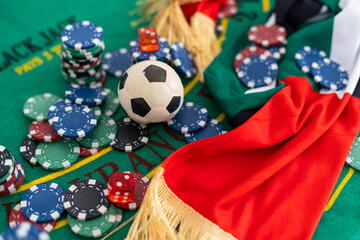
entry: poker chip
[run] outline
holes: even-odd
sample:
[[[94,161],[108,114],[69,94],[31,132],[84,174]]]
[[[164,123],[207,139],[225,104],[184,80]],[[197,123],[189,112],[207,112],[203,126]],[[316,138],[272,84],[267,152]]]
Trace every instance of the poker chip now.
[[[98,153],[103,149],[101,148],[87,148],[81,145],[80,146],[80,157],[87,157],[92,156]]]
[[[8,176],[10,176],[14,170],[14,162],[12,157],[10,153],[4,146],[0,145],[0,183],[2,183],[7,180]]]
[[[78,104],[91,105],[98,105],[102,104],[105,100],[107,96],[107,92],[100,88],[92,86],[93,85],[76,85],[74,84],[68,88],[65,93],[66,97],[74,103]]]
[[[342,66],[328,58],[324,58],[322,59],[312,63],[311,67],[314,81],[320,86],[327,89],[334,90],[334,91],[344,89],[347,85],[349,81],[348,76],[346,71]]]
[[[311,70],[311,66],[313,62],[316,62],[323,59],[324,58],[326,58],[326,53],[323,51],[319,50],[319,49],[308,46],[304,46],[304,47],[298,50],[295,55],[295,60],[297,64],[303,73],[310,75],[308,76],[313,76]]]
[[[88,78],[94,76],[100,71],[101,67],[101,65],[99,65],[94,68],[90,69],[86,69],[86,71],[77,71],[68,69],[63,67],[62,70],[66,75],[72,78],[80,79],[84,78]]]
[[[71,105],[66,105],[58,107],[58,110],[53,112],[53,117],[49,122],[58,134],[61,136],[69,138],[76,138],[83,137],[93,131],[97,123],[96,117],[93,111],[89,108],[74,104],[69,104]]]
[[[174,130],[183,134],[196,131],[204,127],[205,127],[206,123],[208,119],[208,114],[207,109],[195,103],[191,102],[188,102],[183,104],[178,113],[171,119],[167,121],[168,126]]]
[[[1,192],[7,189],[12,185],[13,185],[16,180],[21,172],[19,172],[19,167],[16,162],[15,165],[14,170],[13,172],[6,181],[0,184],[0,192]]]
[[[110,145],[115,149],[120,151],[131,152],[135,150],[139,149],[148,143],[149,137],[149,133],[148,129],[146,125],[136,123],[129,118],[120,118],[116,123],[117,129],[116,136],[113,140]]]
[[[21,144],[20,148],[20,152],[23,158],[27,161],[33,165],[36,165],[37,163],[35,152],[37,147],[40,142],[32,137],[31,134],[28,134],[24,139]]]
[[[99,119],[102,113],[100,106],[94,105],[96,106],[82,105],[83,107],[87,107],[93,111],[95,115],[97,120]]]
[[[276,24],[272,25],[259,24],[250,28],[248,32],[248,37],[249,41],[255,44],[265,47],[277,45],[284,44],[286,40],[286,32],[285,28],[281,26]]]
[[[346,159],[346,163],[350,165],[353,168],[360,171],[360,137],[356,137],[350,150],[348,155]]]
[[[75,63],[77,62],[69,63],[72,61],[65,61],[61,56],[62,65],[63,67],[76,70],[85,69],[89,69],[100,64],[101,62],[101,57],[100,57],[93,62],[83,64]]]
[[[16,179],[10,186],[5,189],[1,191],[0,192],[0,196],[8,195],[13,194],[14,194],[21,185],[23,182],[25,178],[25,172],[21,164],[14,158],[14,160],[16,163],[18,171],[18,174]]]
[[[120,106],[120,102],[118,96],[114,92],[109,89],[105,88],[106,89],[103,89],[107,94],[106,100],[105,101],[101,106],[102,111],[104,112],[106,116],[110,117],[118,110]]]
[[[29,128],[30,135],[35,139],[39,141],[46,142],[53,142],[62,139],[62,137],[56,133],[56,132],[52,126],[46,121],[47,122],[39,122],[33,121],[35,122],[32,122]]]
[[[88,148],[101,148],[107,146],[112,142],[116,135],[117,128],[116,127],[115,121],[109,117],[105,116],[107,115],[102,115],[99,119],[98,123],[94,130],[89,134],[83,138],[77,139],[80,144]]]
[[[13,228],[22,223],[26,222],[31,223],[39,227],[48,233],[50,233],[53,229],[56,223],[56,220],[50,222],[44,223],[34,223],[32,222],[22,213],[21,204],[17,204],[12,210],[9,216],[9,225],[12,229]]]
[[[68,214],[77,219],[82,221],[89,220],[96,218],[106,213],[111,202],[108,199],[108,195],[106,185],[94,179],[89,180],[81,181],[77,183],[70,186],[65,195],[64,203],[64,207]]]
[[[103,69],[105,69],[106,73],[116,77],[121,77],[124,72],[130,67],[133,65],[132,57],[130,53],[127,49],[123,48],[110,52],[105,54],[103,59],[102,64]]]
[[[235,57],[234,63],[234,67],[235,71],[238,69],[244,60],[245,59],[253,56],[262,55],[269,57],[271,56],[271,53],[266,49],[258,46],[252,45],[250,46],[249,46],[240,51]]]
[[[25,116],[32,120],[38,121],[42,121],[47,120],[47,114],[49,107],[59,100],[60,100],[60,97],[50,93],[46,93],[44,94],[36,95],[36,96],[28,98],[25,103],[23,109]]]
[[[83,21],[67,25],[63,31],[61,37],[62,42],[67,46],[74,49],[87,49],[92,48],[98,45],[102,42],[103,38],[103,29],[97,25],[88,21]]]
[[[135,192],[133,198],[130,202],[126,203],[114,203],[116,206],[126,210],[134,210],[138,209],[141,205],[143,201],[145,194],[150,183],[149,179],[147,177],[140,173],[134,172],[124,172],[130,174],[134,177],[135,185]]]
[[[78,78],[73,78],[69,76],[66,72],[62,71],[62,74],[66,82],[69,84],[83,85],[88,84],[92,85],[97,83],[101,81],[103,81],[104,76],[106,76],[105,70],[100,69],[94,76]]]
[[[202,129],[198,131],[190,133],[185,134],[185,139],[187,143],[190,143],[205,139],[219,135],[223,134],[227,132],[225,128],[221,123],[214,119],[209,119],[205,127]]]
[[[33,186],[25,192],[21,200],[21,209],[25,217],[26,217],[31,221],[37,223],[42,223],[51,222],[60,218],[64,210],[63,202],[64,198],[65,190],[59,185],[55,183],[49,182],[41,183]]]
[[[264,55],[256,55],[258,56],[253,56],[245,59],[238,69],[236,69],[237,75],[241,83],[250,88],[256,88],[265,86],[269,85],[276,79],[278,72],[278,67],[276,63],[269,58]]]
[[[171,45],[170,53],[173,60],[173,62],[177,69],[184,77],[189,78],[193,78],[196,74],[197,73],[193,59],[188,51],[185,47],[181,42],[176,42]]]
[[[35,152],[35,155],[38,163],[45,169],[54,171],[63,169],[68,168],[76,162],[79,156],[80,150],[78,143],[73,139],[62,139],[58,141],[49,143],[45,142],[40,142]]]
[[[233,16],[237,13],[238,7],[238,5],[236,1],[234,0],[228,0],[223,6],[221,9],[218,14],[218,18],[229,18]]]
[[[131,53],[134,60],[138,62],[147,60],[168,61],[170,57],[171,59],[170,51],[170,47],[168,43],[165,38],[164,38],[160,36],[158,38],[159,47],[158,51],[150,52],[142,52],[140,49],[139,38],[137,38],[130,42],[130,46],[129,48]]]
[[[275,62],[279,62],[286,53],[286,46],[284,45],[280,45],[278,46],[274,46],[266,47],[266,48],[270,53],[271,58],[275,60]]]
[[[52,120],[55,116],[57,112],[61,109],[62,109],[66,106],[71,106],[72,104],[72,102],[70,100],[66,99],[61,99],[52,105],[48,108],[47,117],[50,124],[51,126],[52,124]]]
[[[67,217],[69,225],[72,231],[77,235],[82,236],[80,237],[97,238],[103,236],[108,233],[117,222],[117,212],[116,207],[111,204],[109,207],[107,212],[101,216],[97,217],[97,218],[85,221],[82,221],[75,218],[70,215]]]
[[[32,224],[28,222],[23,222],[18,225],[12,228],[9,228],[0,234],[0,239],[5,240],[50,240],[48,233],[43,230],[39,227],[34,224]]]

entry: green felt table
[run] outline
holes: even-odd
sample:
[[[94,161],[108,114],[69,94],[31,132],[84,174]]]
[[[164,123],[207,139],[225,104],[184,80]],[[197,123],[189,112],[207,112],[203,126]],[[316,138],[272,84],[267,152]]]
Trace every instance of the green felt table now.
[[[8,226],[8,216],[11,210],[21,199],[25,191],[35,184],[49,181],[57,183],[66,189],[72,184],[82,180],[93,178],[105,183],[113,172],[120,171],[135,171],[146,175],[151,178],[159,165],[173,152],[186,144],[183,135],[174,132],[162,123],[149,125],[150,134],[149,143],[141,149],[132,153],[119,152],[108,146],[96,155],[86,158],[80,158],[76,164],[67,169],[55,172],[48,171],[39,166],[32,166],[21,157],[19,149],[21,142],[28,133],[31,121],[23,115],[23,105],[26,99],[35,95],[48,92],[64,97],[67,86],[61,74],[61,69],[59,53],[60,49],[60,35],[63,28],[68,24],[75,21],[88,20],[100,25],[104,31],[105,52],[129,46],[129,42],[137,36],[137,29],[131,27],[131,21],[137,19],[136,15],[130,17],[129,12],[135,8],[135,1],[95,1],[91,0],[85,1],[42,1],[0,1],[0,29],[1,33],[0,50],[0,104],[0,144],[6,146],[24,167],[26,175],[25,181],[19,190],[13,195],[0,197],[0,232]],[[323,216],[315,233],[314,239],[350,239],[350,236],[359,236],[357,225],[359,218],[359,208],[357,202],[352,196],[360,191],[357,183],[360,179],[360,174],[345,166],[340,178]],[[206,86],[195,78],[190,80],[182,79],[185,91],[185,101],[193,101],[207,108],[210,117],[221,121],[229,131],[230,129],[226,118],[211,96]],[[52,239],[81,239],[71,232],[67,222],[66,216],[62,216],[50,235]],[[249,18],[249,9],[258,9],[258,11],[268,11],[271,5],[269,1],[253,0],[242,6],[240,10],[240,17]],[[124,239],[131,224],[131,218],[137,211],[124,211],[122,228],[108,239]],[[105,87],[116,91],[119,82],[118,78],[108,76]],[[117,120],[126,114],[121,108],[112,118]],[[227,24],[226,19],[223,24]]]

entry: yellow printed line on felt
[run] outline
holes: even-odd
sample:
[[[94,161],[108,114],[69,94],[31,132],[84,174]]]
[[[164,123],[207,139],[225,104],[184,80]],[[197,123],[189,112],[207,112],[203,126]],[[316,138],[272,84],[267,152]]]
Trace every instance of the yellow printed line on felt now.
[[[225,40],[225,36],[228,25],[229,20],[228,18],[224,18],[221,23],[222,26],[224,30],[225,31],[221,32],[221,33],[217,41],[218,41],[218,45],[221,46],[222,42]]]
[[[354,173],[355,172],[354,169],[350,168],[347,174],[337,188],[326,205],[324,211],[325,212],[329,210],[331,208],[338,197],[340,193],[344,187],[350,179]]]
[[[270,0],[262,0],[263,10],[263,12],[267,12],[271,10],[270,9],[271,5]]]
[[[22,192],[27,190],[34,185],[46,182],[54,179],[64,175],[77,169],[93,161],[106,154],[112,150],[112,146],[109,146],[104,149],[98,153],[81,161],[76,163],[69,168],[65,169],[52,173],[28,183],[23,185],[18,189],[16,193]]]
[[[57,221],[55,226],[53,230],[55,230],[67,225],[68,223],[68,219],[63,219],[65,220]]]

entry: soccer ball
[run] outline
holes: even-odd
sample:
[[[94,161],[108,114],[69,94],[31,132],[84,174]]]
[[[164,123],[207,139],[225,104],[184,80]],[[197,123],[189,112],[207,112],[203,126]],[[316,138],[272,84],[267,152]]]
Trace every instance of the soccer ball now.
[[[132,66],[123,74],[118,87],[118,97],[123,108],[130,118],[139,123],[145,124],[166,121],[174,117],[179,110],[183,102],[184,92],[183,86],[179,77],[175,71],[168,65],[159,61],[148,60],[140,62]]]

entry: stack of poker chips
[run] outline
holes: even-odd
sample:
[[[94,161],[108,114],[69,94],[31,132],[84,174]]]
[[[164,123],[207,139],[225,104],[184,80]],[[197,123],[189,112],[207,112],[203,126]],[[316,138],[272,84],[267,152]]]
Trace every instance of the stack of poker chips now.
[[[66,82],[70,84],[95,84],[102,87],[106,79],[106,75],[101,66],[101,56],[105,46],[103,39],[103,29],[94,23],[87,21],[83,21],[67,25],[63,31],[61,39],[62,41],[61,53],[62,73]]]
[[[99,181],[94,179],[81,181],[69,187],[65,194],[63,205],[68,214],[67,217],[70,229],[77,235],[87,238],[96,238],[104,236],[114,230],[120,223],[122,219],[122,210],[109,202],[106,185]]]
[[[25,177],[25,173],[23,168],[21,164],[17,161],[5,147],[0,145],[0,196],[2,196],[12,194],[16,192],[23,182]]]

